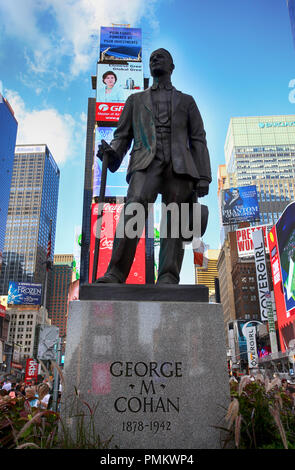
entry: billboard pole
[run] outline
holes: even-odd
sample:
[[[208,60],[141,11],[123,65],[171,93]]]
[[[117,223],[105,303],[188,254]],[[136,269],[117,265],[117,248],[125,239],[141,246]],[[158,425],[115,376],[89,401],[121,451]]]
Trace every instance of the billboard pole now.
[[[52,219],[50,219],[50,223],[48,239],[47,251],[45,265],[46,263],[45,281],[44,288],[43,307],[43,313],[42,324],[45,324],[45,316],[47,297],[47,293],[48,277],[48,273],[50,265],[51,245],[51,241],[52,223]]]
[[[108,164],[108,152],[103,152],[102,173],[101,177],[101,181],[100,192],[98,200],[98,206],[97,221],[95,239],[95,246],[93,264],[92,283],[95,283],[96,279],[98,263],[100,242],[101,234],[101,230],[103,214],[103,208],[105,200],[105,194],[107,174]],[[106,150],[107,146],[106,141],[102,140],[103,151]]]

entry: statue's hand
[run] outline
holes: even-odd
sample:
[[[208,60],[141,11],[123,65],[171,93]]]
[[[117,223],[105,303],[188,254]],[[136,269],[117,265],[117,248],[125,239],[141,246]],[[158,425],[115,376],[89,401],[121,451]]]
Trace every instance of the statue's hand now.
[[[209,181],[200,179],[196,184],[195,189],[198,196],[198,197],[202,197],[206,196],[209,192]]]
[[[108,158],[108,168],[111,172],[115,172],[119,167],[121,162],[119,157],[115,151],[106,141],[102,140],[102,141],[101,145],[99,145],[97,153],[97,157],[102,161],[105,154],[107,154]]]

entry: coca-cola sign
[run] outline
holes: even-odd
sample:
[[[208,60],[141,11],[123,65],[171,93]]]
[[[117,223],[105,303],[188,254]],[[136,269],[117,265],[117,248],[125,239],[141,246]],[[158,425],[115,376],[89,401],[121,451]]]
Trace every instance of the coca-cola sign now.
[[[98,266],[96,279],[97,278],[104,275],[108,267],[111,258],[115,232],[121,211],[123,210],[124,204],[122,203],[113,203],[105,202],[103,208],[103,215],[101,227]],[[128,277],[126,281],[127,284],[145,284],[146,277],[145,276],[146,265],[145,260],[145,231],[144,231],[139,241],[132,266]],[[91,227],[90,253],[89,272],[89,282],[92,282],[93,259],[95,246],[95,240],[97,224],[98,204],[92,204]]]

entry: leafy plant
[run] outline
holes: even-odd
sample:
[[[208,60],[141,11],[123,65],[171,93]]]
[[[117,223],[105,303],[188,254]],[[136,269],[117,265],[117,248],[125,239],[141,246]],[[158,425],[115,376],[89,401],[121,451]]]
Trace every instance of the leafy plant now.
[[[224,441],[224,447],[228,446],[229,442],[234,442],[236,448],[245,449],[253,449],[280,448],[291,449],[295,448],[295,422],[294,399],[282,386],[281,380],[277,378],[271,381],[259,374],[256,377],[244,376],[239,383],[235,382],[231,382],[231,402],[228,408],[225,420],[227,427],[222,429],[227,431],[227,437]]]

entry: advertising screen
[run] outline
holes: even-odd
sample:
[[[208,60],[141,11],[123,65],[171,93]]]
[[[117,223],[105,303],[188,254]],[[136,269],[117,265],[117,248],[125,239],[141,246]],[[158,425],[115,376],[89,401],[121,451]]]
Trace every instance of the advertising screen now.
[[[237,223],[245,221],[255,221],[260,219],[259,209],[256,186],[254,185],[252,186],[244,186],[226,189],[222,191],[222,223],[225,225]]]
[[[99,250],[99,254],[97,272],[96,278],[104,275],[106,271],[111,258],[114,236],[117,224],[124,205],[125,204],[105,202],[104,206],[102,223]],[[146,280],[145,244],[145,231],[144,231],[137,246],[134,260],[128,277],[125,282],[128,284],[145,284]],[[97,218],[98,204],[92,204],[91,225],[90,253],[89,270],[89,282],[92,282],[93,259],[95,246],[95,238]]]
[[[101,122],[114,122],[118,121],[127,99],[132,93],[142,91],[144,90],[143,69],[142,63],[130,62],[120,64],[113,63],[111,64],[97,63],[97,78],[96,101],[96,121]]]
[[[106,191],[106,196],[114,196],[125,197],[127,193],[128,185],[126,181],[127,168],[129,163],[130,153],[128,152],[121,164],[118,170],[114,173],[112,173],[109,170],[107,174]],[[95,134],[95,150],[94,154],[93,177],[93,197],[99,196],[101,180],[101,174],[102,162],[97,156],[98,147],[101,143],[102,139],[109,143],[110,143],[113,137],[114,127],[97,127]]]
[[[100,61],[127,60],[141,61],[142,53],[142,33],[140,28],[112,27],[101,27],[100,38]]]
[[[295,201],[294,203],[289,204],[279,219],[276,224],[276,229],[278,248],[279,252],[282,281],[286,310],[292,314],[295,313]]]
[[[18,282],[10,281],[9,284],[7,304],[22,305],[41,305],[42,301],[42,284],[35,284],[22,282]]]
[[[39,365],[37,361],[36,360],[32,358],[28,358],[26,362],[25,377],[25,382],[27,383],[33,380],[35,380],[36,382],[38,375],[38,369]]]
[[[271,225],[263,225],[261,226],[256,226],[241,228],[236,230],[237,248],[239,257],[246,257],[254,255],[252,235],[253,231],[259,230],[261,229],[263,231],[264,237],[265,252],[269,254],[267,234],[271,228]]]

